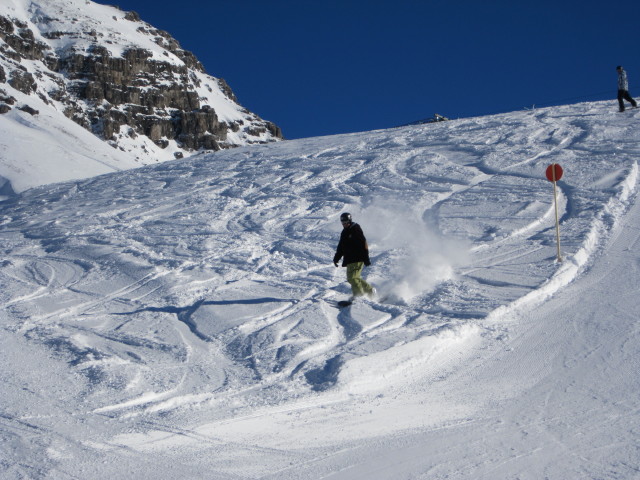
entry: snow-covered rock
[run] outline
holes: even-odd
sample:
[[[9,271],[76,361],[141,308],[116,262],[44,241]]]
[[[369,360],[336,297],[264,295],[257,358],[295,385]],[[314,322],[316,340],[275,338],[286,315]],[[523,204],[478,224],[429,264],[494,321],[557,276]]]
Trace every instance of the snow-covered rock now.
[[[197,150],[215,151],[224,148],[275,141],[282,138],[281,130],[272,123],[261,119],[241,106],[224,80],[210,76],[192,53],[185,51],[171,35],[144,22],[136,14],[85,0],[5,0],[0,5],[0,130],[3,143],[12,143],[10,124],[34,124],[38,130],[41,125],[54,123],[64,130],[66,148],[71,151],[68,169],[45,177],[45,183],[83,177],[92,166],[77,166],[85,152],[74,152],[76,143],[92,143],[73,126],[78,124],[123,154],[110,155],[119,160],[103,163],[96,172],[142,165],[186,156]],[[34,183],[22,185],[14,181],[13,172],[6,170],[6,156],[20,154],[10,149],[1,153],[0,175],[10,179],[17,191]],[[37,165],[24,165],[23,169],[47,169],[48,159],[42,154]],[[44,135],[58,136],[61,132],[49,130]],[[32,178],[45,175],[29,170]],[[43,123],[30,117],[47,117]]]

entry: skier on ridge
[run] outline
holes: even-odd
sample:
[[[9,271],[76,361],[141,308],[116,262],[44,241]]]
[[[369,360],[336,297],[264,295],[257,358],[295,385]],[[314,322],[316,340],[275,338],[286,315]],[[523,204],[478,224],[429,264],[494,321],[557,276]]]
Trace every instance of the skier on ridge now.
[[[634,108],[637,107],[637,103],[630,94],[628,90],[628,83],[627,74],[622,66],[617,66],[616,70],[618,74],[618,93],[619,111],[624,113],[625,109],[623,99],[630,102]]]
[[[341,214],[340,218],[343,228],[333,261],[334,265],[338,268],[338,262],[343,258],[342,266],[347,268],[347,280],[351,286],[353,295],[352,299],[356,297],[366,295],[373,299],[376,292],[374,287],[361,278],[363,267],[371,264],[369,256],[368,245],[362,229],[358,224],[353,222],[352,217],[350,213],[345,212]]]

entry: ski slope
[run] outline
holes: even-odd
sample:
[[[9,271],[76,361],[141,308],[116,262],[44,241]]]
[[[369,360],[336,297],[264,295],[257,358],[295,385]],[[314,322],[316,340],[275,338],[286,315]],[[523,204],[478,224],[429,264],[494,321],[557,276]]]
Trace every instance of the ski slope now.
[[[617,114],[614,102],[598,102],[250,147],[31,189],[0,204],[0,234],[3,256],[0,266],[0,375],[0,473],[3,478],[401,479],[592,478],[632,479],[640,476],[637,294],[639,285],[640,207],[637,203],[640,109]],[[344,310],[332,304],[350,294],[344,271],[331,262],[340,231],[339,214],[349,210],[369,240],[372,263],[364,275],[388,301],[361,300]],[[557,262],[553,187],[543,174],[550,163],[561,163],[565,173],[557,187],[563,262]]]

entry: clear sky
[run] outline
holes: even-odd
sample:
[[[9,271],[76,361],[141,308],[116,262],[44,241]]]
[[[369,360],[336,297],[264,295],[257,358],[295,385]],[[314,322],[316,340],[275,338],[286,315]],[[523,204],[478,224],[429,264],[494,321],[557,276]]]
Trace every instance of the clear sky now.
[[[187,50],[193,51],[210,75],[226,79],[243,106],[280,126],[288,139],[393,127],[440,114],[454,119],[551,105],[610,99],[616,111],[617,65],[624,65],[629,75],[631,95],[640,96],[640,0],[269,0],[113,0],[100,2],[139,12],[141,19],[170,33]]]

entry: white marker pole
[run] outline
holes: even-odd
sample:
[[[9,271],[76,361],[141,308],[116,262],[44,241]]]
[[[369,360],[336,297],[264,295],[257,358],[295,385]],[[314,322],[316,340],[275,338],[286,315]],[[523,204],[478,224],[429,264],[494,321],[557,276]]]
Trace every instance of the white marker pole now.
[[[560,237],[559,220],[556,183],[557,185],[555,168],[552,169],[554,196],[555,211],[556,227],[557,251],[557,261],[562,262],[561,252],[560,245]],[[554,166],[555,167],[555,163]]]

